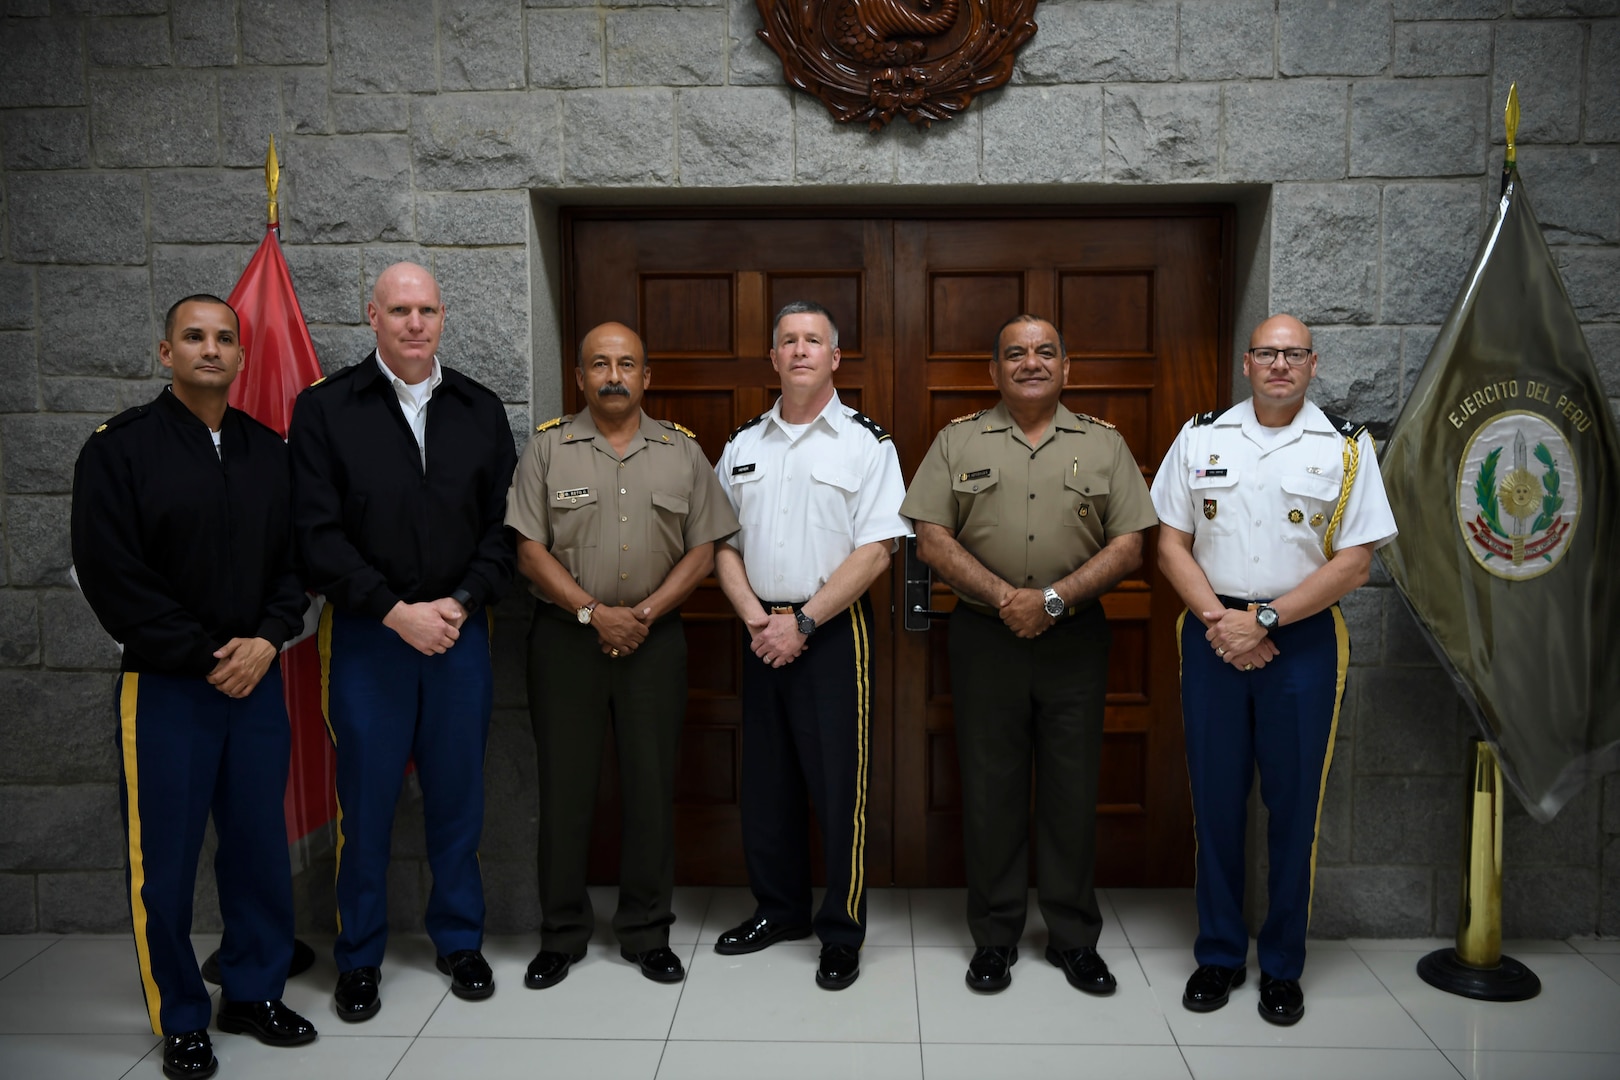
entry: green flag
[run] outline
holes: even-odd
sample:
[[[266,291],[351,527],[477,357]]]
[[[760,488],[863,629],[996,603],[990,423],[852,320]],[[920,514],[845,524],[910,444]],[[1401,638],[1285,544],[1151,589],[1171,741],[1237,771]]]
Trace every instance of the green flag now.
[[[1588,782],[1620,766],[1620,484],[1620,440],[1589,350],[1516,168],[1513,143],[1517,121],[1517,93],[1510,93],[1502,191],[1493,222],[1381,458],[1384,482],[1401,532],[1379,555],[1499,756],[1505,776],[1536,820],[1548,821]]]

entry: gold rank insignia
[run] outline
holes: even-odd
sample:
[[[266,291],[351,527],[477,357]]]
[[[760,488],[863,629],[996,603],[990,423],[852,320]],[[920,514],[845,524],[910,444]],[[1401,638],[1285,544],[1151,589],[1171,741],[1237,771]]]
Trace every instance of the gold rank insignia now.
[[[1288,518],[1290,522],[1296,524],[1301,523],[1304,519],[1304,514],[1299,508],[1293,508],[1288,513]]]
[[[107,430],[108,425],[104,423],[95,429],[94,433],[98,434],[106,430]]]
[[[548,430],[561,424],[566,419],[562,416],[558,416],[547,421],[541,424],[536,427],[536,432],[543,432]]]
[[[678,423],[671,422],[671,425],[675,430],[691,439],[697,439],[694,431]]]
[[[1208,465],[1215,465],[1219,463],[1220,459],[1220,455],[1216,454],[1210,454],[1208,460]]]
[[[1206,519],[1213,521],[1217,515],[1217,501],[1213,499],[1205,499],[1203,502],[1203,513]]]
[[[1325,521],[1323,513],[1318,512],[1313,515],[1310,520],[1310,524],[1313,526],[1320,526]]]

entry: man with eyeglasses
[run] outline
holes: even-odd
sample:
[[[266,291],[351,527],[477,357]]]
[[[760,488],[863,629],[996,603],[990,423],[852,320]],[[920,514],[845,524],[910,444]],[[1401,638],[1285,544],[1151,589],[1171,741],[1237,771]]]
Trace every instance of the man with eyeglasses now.
[[[1255,328],[1242,363],[1253,397],[1224,411],[1198,414],[1179,433],[1156,476],[1151,493],[1160,519],[1159,566],[1188,609],[1178,622],[1185,734],[1197,839],[1196,888],[1199,932],[1194,951],[1198,966],[1187,984],[1182,1004],[1194,1013],[1218,1010],[1245,979],[1249,937],[1243,915],[1247,799],[1256,764],[1268,813],[1269,909],[1256,943],[1260,977],[1259,1014],[1274,1025],[1293,1025],[1303,1016],[1302,974],[1314,873],[1317,830],[1349,661],[1350,641],[1338,600],[1366,581],[1373,551],[1397,533],[1366,427],[1324,413],[1306,397],[1318,363],[1309,328],[1289,315],[1274,315]]]

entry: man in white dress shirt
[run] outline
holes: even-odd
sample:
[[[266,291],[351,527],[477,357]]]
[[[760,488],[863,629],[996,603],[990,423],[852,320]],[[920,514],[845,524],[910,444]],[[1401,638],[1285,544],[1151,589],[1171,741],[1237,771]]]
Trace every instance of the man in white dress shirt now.
[[[899,510],[905,492],[898,457],[889,434],[865,415],[840,403],[832,382],[840,360],[836,327],[825,307],[797,300],[776,314],[770,358],[783,392],[773,408],[733,431],[716,469],[742,528],[716,550],[718,581],[751,636],[743,658],[743,751],[741,807],[745,855],[756,914],[718,939],[715,951],[727,955],[755,952],[779,941],[817,935],[823,944],[816,980],[822,988],[841,991],[856,980],[865,928],[864,856],[871,687],[872,610],[867,590],[889,567],[895,539],[910,531]],[[815,806],[825,854],[826,898],[812,917],[806,799]]]

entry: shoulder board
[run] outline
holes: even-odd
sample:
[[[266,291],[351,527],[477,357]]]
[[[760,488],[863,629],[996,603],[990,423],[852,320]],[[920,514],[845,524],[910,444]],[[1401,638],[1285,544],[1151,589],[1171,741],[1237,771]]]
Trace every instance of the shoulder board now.
[[[1116,425],[1100,418],[1086,413],[1080,412],[1074,414],[1077,418],[1111,430],[1117,430]]]
[[[958,417],[951,420],[948,424],[957,424],[978,419],[990,410],[979,410],[979,411]]]
[[[661,419],[660,424],[684,435],[690,439],[696,439],[697,437],[693,431],[678,423]]]
[[[149,412],[149,405],[143,404],[126,410],[101,424],[95,429],[94,434],[99,434],[116,429],[134,420],[144,416]]]
[[[566,415],[553,418],[535,427],[536,433],[543,432],[560,425],[572,417]]]
[[[878,442],[892,439],[891,435],[872,419],[859,411],[852,411],[849,415],[849,419],[853,420],[871,432]]]
[[[734,430],[728,437],[727,442],[732,441],[741,433],[759,424],[770,414],[767,412],[759,415],[745,422]]]
[[[1219,414],[1217,411],[1212,410],[1196,414],[1190,421],[1192,426],[1206,426],[1213,423]]]
[[[1367,430],[1367,424],[1356,422],[1324,412],[1324,416],[1337,431],[1347,438],[1356,439],[1363,432]]]

